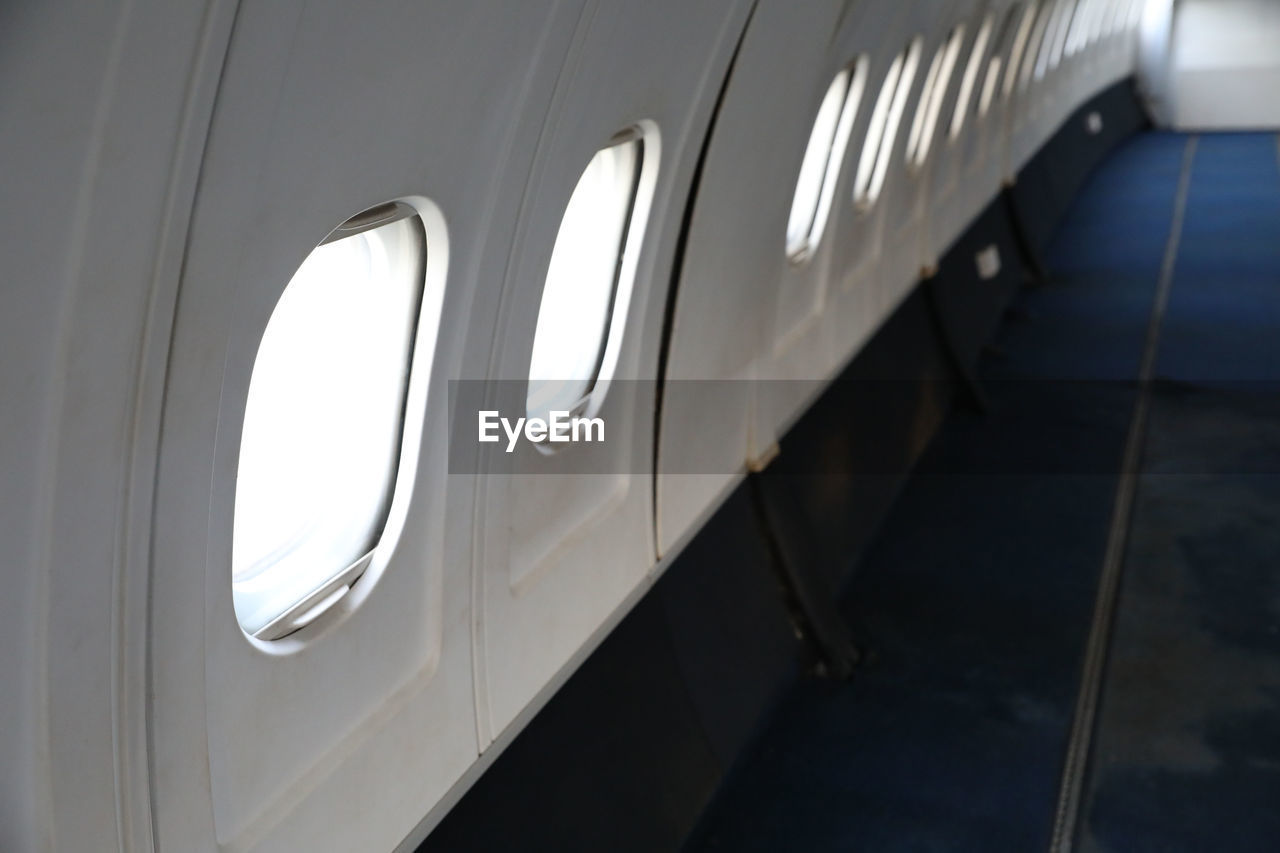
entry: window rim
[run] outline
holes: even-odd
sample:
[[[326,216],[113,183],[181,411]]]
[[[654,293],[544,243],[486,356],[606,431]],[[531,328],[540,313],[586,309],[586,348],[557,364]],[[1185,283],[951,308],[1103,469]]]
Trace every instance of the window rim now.
[[[991,39],[995,24],[995,12],[988,12],[984,17],[977,31],[961,80],[961,84],[953,111],[948,136],[949,141],[955,142],[969,123],[969,115],[977,109],[974,105],[976,92],[980,95],[979,78],[983,76],[982,71],[988,57],[994,52],[991,48]]]
[[[909,96],[914,84],[924,43],[923,35],[914,35],[894,58],[882,82],[860,155],[852,193],[855,210],[862,214],[870,213],[883,191]]]
[[[909,133],[905,162],[909,173],[916,174],[923,170],[933,150],[943,106],[950,87],[966,31],[966,22],[959,22],[952,26],[936,51],[922,89]]]
[[[401,490],[412,487],[402,477],[408,440],[416,361],[418,361],[430,283],[428,274],[430,243],[428,216],[407,197],[367,207],[335,227],[301,259],[295,268],[294,276],[319,248],[406,220],[413,221],[412,235],[416,249],[416,264],[412,276],[415,283],[396,419],[398,425],[385,493],[375,515],[370,547],[283,611],[253,631],[246,628],[240,617],[234,573],[231,577],[232,603],[237,625],[244,636],[268,649],[282,648],[280,641],[293,639],[354,591],[380,552],[386,547],[395,506],[408,497]],[[267,322],[258,334],[245,395],[250,392],[261,346],[275,311],[293,279],[292,275],[276,298]],[[246,398],[237,443],[237,458],[242,451],[248,404]],[[239,476],[232,490],[232,521],[230,533],[233,544],[236,531],[234,506],[238,495]],[[267,566],[251,577],[269,573],[274,566]]]
[[[862,108],[868,81],[870,60],[864,52],[843,65],[833,78],[824,92],[823,102],[840,79],[844,77],[844,87],[826,154],[822,177],[804,235],[793,244],[788,236],[786,254],[789,262],[795,266],[802,266],[808,263],[817,252],[825,235],[827,223],[834,208],[839,181],[843,173],[854,128]],[[810,133],[811,140],[822,108],[821,102]],[[799,180],[793,195],[792,212],[798,200]],[[806,147],[806,158],[809,150],[810,142]]]
[[[619,312],[624,289],[629,300],[636,273],[636,254],[642,247],[645,222],[649,214],[648,206],[642,204],[646,197],[646,186],[651,187],[650,166],[656,167],[661,142],[654,122],[640,121],[617,131],[591,153],[578,175],[574,191],[595,158],[603,152],[624,145],[635,145],[633,174],[625,198],[625,214],[620,229],[620,238],[604,313],[605,317],[592,370],[580,395],[568,408],[571,416],[593,416],[603,403],[605,391],[611,378],[608,368],[617,358],[627,311]],[[531,374],[533,349],[537,343],[537,326],[542,314],[548,268],[544,272],[542,293],[539,297],[537,316],[534,321],[533,339],[530,343],[530,362],[525,374],[524,417],[540,416],[540,412],[528,409],[529,388],[536,380]],[[556,229],[551,256],[560,237],[565,215],[573,195],[572,189],[563,207]],[[533,446],[544,455],[555,455],[564,448],[549,442],[541,442]]]

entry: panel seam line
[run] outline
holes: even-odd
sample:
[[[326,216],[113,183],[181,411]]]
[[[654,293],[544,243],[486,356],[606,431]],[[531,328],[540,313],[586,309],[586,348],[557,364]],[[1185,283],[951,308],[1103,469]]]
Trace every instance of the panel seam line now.
[[[1092,619],[1076,706],[1059,788],[1050,853],[1069,853],[1074,849],[1084,785],[1114,621],[1125,551],[1139,481],[1141,460],[1151,402],[1151,386],[1158,356],[1160,333],[1168,305],[1185,220],[1193,162],[1200,138],[1193,134],[1185,145],[1169,234],[1138,373],[1138,393],[1127,434]]]

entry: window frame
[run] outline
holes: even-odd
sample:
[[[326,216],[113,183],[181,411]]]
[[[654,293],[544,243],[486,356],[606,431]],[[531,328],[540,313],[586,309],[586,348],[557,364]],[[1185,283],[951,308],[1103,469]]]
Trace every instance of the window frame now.
[[[589,377],[583,379],[583,390],[574,402],[566,407],[572,417],[591,413],[598,409],[602,398],[598,395],[609,356],[620,344],[620,322],[624,322],[626,312],[619,313],[620,295],[624,289],[630,294],[630,286],[624,288],[624,277],[628,274],[626,259],[639,247],[633,247],[637,208],[648,162],[649,143],[645,127],[632,125],[616,133],[591,155],[575,183],[575,190],[596,157],[609,149],[634,144],[633,171],[625,197],[625,213],[620,227],[617,253],[605,306],[603,327],[599,334],[599,342]],[[549,380],[539,380],[532,376],[532,359],[538,343],[538,328],[545,305],[547,281],[544,277],[531,350],[529,372],[526,381],[530,389],[535,381],[563,381],[566,377]],[[557,230],[550,260],[554,258],[556,246],[560,239],[569,202],[566,202]],[[535,446],[544,453],[554,453],[560,446],[544,441]],[[542,410],[528,408],[530,391],[526,390],[525,417],[541,416]]]
[[[909,133],[905,159],[908,171],[917,172],[923,168],[932,152],[943,104],[950,87],[966,30],[966,24],[962,22],[953,26],[939,46],[930,64]]]
[[[1026,62],[1026,57],[1033,33],[1039,20],[1042,10],[1040,3],[1033,0],[1024,6],[1010,47],[1001,88],[1001,98],[1007,101],[1021,85],[1021,71]]]
[[[978,81],[990,51],[991,39],[995,24],[995,15],[989,12],[984,18],[975,37],[962,78],[948,133],[949,140],[954,141],[960,136],[968,122],[968,118],[978,87]]]
[[[295,275],[319,248],[403,221],[411,221],[417,260],[412,277],[415,284],[408,322],[408,333],[395,420],[397,424],[393,456],[389,461],[389,473],[383,497],[371,527],[369,548],[282,611],[251,631],[241,619],[241,609],[236,592],[237,582],[232,574],[232,601],[238,625],[245,634],[256,640],[269,643],[286,638],[312,623],[348,594],[365,573],[384,544],[393,506],[397,501],[402,484],[400,470],[405,450],[413,366],[421,335],[427,286],[426,279],[429,247],[426,224],[420,212],[407,202],[393,201],[373,206],[349,218],[328,234],[298,265]],[[251,393],[260,353],[256,352],[246,393]],[[232,536],[233,548],[239,521],[238,514],[233,512]],[[242,422],[237,454],[243,453],[244,426]],[[269,319],[257,341],[260,348],[270,325]],[[292,280],[292,276],[275,303],[277,308]],[[269,566],[254,574],[250,579],[273,570]],[[237,481],[236,501],[240,495]]]
[[[1005,67],[1013,48],[1013,44],[1024,9],[1024,3],[1013,3],[1005,12],[1000,27],[991,45],[985,65],[985,71],[982,75],[982,84],[978,91],[976,111],[978,119],[985,118],[999,97]]]
[[[869,58],[864,54],[844,65],[828,86],[813,123],[794,193],[788,223],[786,253],[789,261],[796,266],[806,264],[817,251],[822,241],[834,202],[837,186],[847,155],[852,133],[865,93],[869,68]],[[812,205],[805,219],[807,224],[802,235],[793,240],[791,228],[801,196],[801,182],[811,155],[822,157],[822,171]],[[819,131],[818,122],[834,88],[843,79],[843,86],[828,142],[822,146],[825,154],[814,151],[815,134]]]
[[[875,205],[883,191],[908,100],[912,89],[923,49],[923,37],[917,35],[896,55],[883,80],[861,150],[852,193],[854,206],[861,213],[868,213]]]
[[[1057,5],[1053,0],[1048,0],[1040,8],[1023,55],[1018,77],[1018,91],[1023,94],[1029,90],[1033,79],[1040,79],[1034,76],[1044,47],[1050,22],[1056,13]]]

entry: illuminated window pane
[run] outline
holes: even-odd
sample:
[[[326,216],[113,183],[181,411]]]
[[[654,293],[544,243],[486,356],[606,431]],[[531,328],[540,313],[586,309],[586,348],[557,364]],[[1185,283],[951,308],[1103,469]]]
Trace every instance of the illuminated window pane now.
[[[1049,2],[1042,7],[1031,35],[1025,51],[1018,80],[1018,91],[1026,91],[1031,83],[1033,73],[1037,67],[1039,57],[1046,56],[1044,49],[1044,44],[1047,38],[1047,30],[1052,16],[1056,14],[1057,8],[1056,4]]]
[[[923,41],[917,37],[893,62],[886,76],[871,117],[854,182],[853,195],[855,203],[864,210],[873,205],[883,189],[898,132],[919,64]]]
[[[867,136],[860,154],[858,166],[854,182],[854,201],[861,205],[870,205],[869,188],[894,96],[904,60],[904,55],[899,55],[891,65],[887,73],[869,121]]]
[[[978,114],[981,118],[988,113],[995,99],[1006,60],[1006,54],[1011,60],[1020,21],[1024,13],[1023,4],[1015,4],[1006,11],[988,59],[978,101]]]
[[[820,243],[834,196],[835,188],[865,84],[867,61],[861,58],[855,65],[840,72],[830,85],[819,109],[803,160],[787,227],[787,254],[795,262],[806,260]]]
[[[1039,41],[1039,46],[1034,67],[1034,80],[1041,80],[1050,68],[1052,53],[1065,3],[1060,0],[1052,6],[1052,11],[1048,18],[1047,24]]]
[[[260,343],[251,378],[240,449],[234,514],[232,583],[235,608],[240,626],[248,633],[269,640],[303,626],[344,593],[364,569],[382,533],[396,479],[409,367],[423,286],[425,243],[421,221],[392,204],[370,211],[386,223],[325,242],[308,256],[281,295]]]
[[[601,150],[593,157],[580,178],[567,205],[552,252],[539,310],[532,354],[526,404],[528,415],[545,418],[550,411],[577,411],[589,395],[599,376],[614,316],[626,239],[639,181],[643,150],[642,139],[632,138]]]
[[[988,16],[984,21],[976,37],[961,81],[961,85],[953,112],[949,134],[950,138],[955,139],[962,131],[967,118],[974,91],[994,24],[992,16]]]
[[[1027,65],[1026,57],[1029,52],[1028,48],[1030,43],[1031,35],[1037,19],[1037,6],[1034,2],[1027,5],[1019,23],[1006,67],[1003,89],[1003,94],[1006,99],[1013,93],[1015,86],[1018,82],[1019,69]]]
[[[937,51],[928,69],[913,121],[909,132],[906,150],[906,159],[908,163],[914,166],[917,162],[917,150],[920,144],[925,124],[925,117],[931,105],[936,83],[938,79],[946,48],[945,42]]]
[[[978,109],[979,117],[984,116],[988,113],[993,102],[1002,65],[1002,59],[998,54],[990,58],[987,72],[979,98]]]
[[[963,38],[964,26],[957,26],[939,48],[930,66],[909,135],[907,149],[907,163],[912,166],[919,166],[924,163],[931,148],[939,115],[959,53]]]

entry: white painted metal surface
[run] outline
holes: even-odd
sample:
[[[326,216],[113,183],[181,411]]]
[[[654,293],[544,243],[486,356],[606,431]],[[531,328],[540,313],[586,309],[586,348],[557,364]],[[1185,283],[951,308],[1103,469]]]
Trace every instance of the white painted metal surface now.
[[[653,397],[668,287],[686,200],[712,109],[749,7],[741,1],[689,5],[679,0],[638,4],[615,0],[590,9],[561,76],[539,147],[506,274],[494,359],[494,377],[513,381],[496,387],[520,399],[494,401],[497,411],[522,410],[519,381],[527,376],[542,283],[565,205],[584,166],[618,131],[636,127],[643,140],[644,158],[623,265],[624,285],[613,311],[623,319],[610,385],[595,410],[613,432],[604,446],[570,445],[551,455],[528,443],[520,446],[509,473],[490,473],[479,480],[475,611],[482,745],[504,729],[632,591],[646,582],[656,562],[652,513]],[[669,22],[679,18],[681,38],[673,40]]]
[[[922,169],[909,169],[904,162],[908,127],[900,130],[882,196],[864,210],[852,203],[854,176],[880,89],[896,56],[919,35],[923,59],[904,111],[904,126],[913,118],[929,60],[948,33],[961,22],[974,34],[989,12],[999,21],[1015,5],[1010,2],[906,3],[875,0],[797,4],[764,0],[756,8],[718,118],[691,223],[668,361],[667,380],[725,379],[708,394],[669,392],[662,413],[662,435],[681,438],[660,443],[657,521],[660,554],[678,546],[753,461],[767,456],[779,437],[830,379],[847,363],[974,217],[1084,99],[1130,72],[1134,58],[1132,26],[1102,31],[1078,52],[1065,57],[1039,81],[1029,74],[1025,90],[1016,83],[1022,66],[1036,63],[1039,41],[1012,56],[1026,5],[1016,11],[1011,33],[1000,43],[1001,63],[986,116],[972,115],[954,140],[941,128]],[[835,72],[860,57],[868,58],[870,71],[825,236],[801,264],[790,261],[783,250],[789,206],[813,119]],[[961,75],[954,74],[942,107],[944,118],[953,107]],[[1098,18],[1110,13],[1112,0],[1099,0]]]

